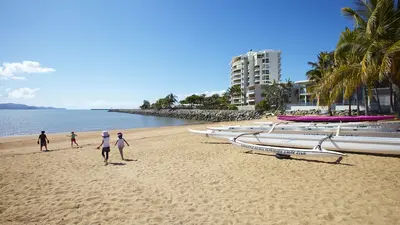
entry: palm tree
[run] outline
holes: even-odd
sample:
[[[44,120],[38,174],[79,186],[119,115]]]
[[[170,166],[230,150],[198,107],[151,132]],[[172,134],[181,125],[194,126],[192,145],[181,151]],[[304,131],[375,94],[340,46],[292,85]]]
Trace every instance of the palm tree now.
[[[151,106],[149,101],[148,100],[144,100],[142,105],[139,107],[142,109],[149,109],[150,107]]]
[[[241,88],[240,85],[235,85],[227,89],[226,93],[230,96],[230,97],[232,101],[233,97],[238,96],[240,96],[242,91],[241,92]]]
[[[293,85],[289,78],[286,83],[279,83],[274,80],[271,84],[267,86],[263,93],[264,97],[265,103],[261,103],[270,106],[274,105],[276,110],[282,109],[284,106],[284,104],[288,102],[288,93]]]
[[[177,102],[177,96],[175,96],[175,95],[171,93],[165,97],[165,103],[167,104],[168,108],[171,108],[172,105]]]
[[[241,89],[240,85],[236,85],[232,86],[230,89],[229,87],[229,92],[230,96],[236,96],[241,94]]]
[[[355,23],[355,29],[361,30],[359,40],[362,40],[364,44],[363,46],[366,50],[362,56],[361,64],[362,80],[366,83],[372,83],[378,80],[381,81],[387,78],[394,87],[395,96],[400,96],[400,3],[393,0],[374,0],[364,1],[358,0],[357,9],[343,8],[342,11],[347,16],[351,16]],[[356,49],[360,48],[360,42],[350,42],[346,44],[352,49]],[[396,106],[396,111],[400,112],[400,107]]]
[[[312,97],[314,98],[316,97],[321,105],[325,105],[328,106],[328,112],[332,117],[331,105],[333,101],[332,97],[330,93],[332,89],[332,85],[327,82],[333,70],[334,66],[334,52],[322,52],[318,54],[318,62],[307,62],[312,68],[311,70],[307,71],[306,75],[311,82],[312,80],[312,84],[310,87],[312,93],[314,93]]]
[[[360,114],[359,105],[360,105],[359,98],[359,91],[361,85],[367,85],[363,81],[362,67],[361,66],[362,57],[366,50],[366,46],[365,41],[362,37],[362,33],[360,29],[351,30],[347,27],[342,33],[340,37],[334,54],[336,65],[336,67],[330,77],[329,83],[334,87],[340,85],[344,91],[343,95],[344,99],[351,99],[352,95],[356,92],[357,114],[358,116]],[[348,43],[358,43],[358,48],[354,48]],[[333,97],[337,97],[338,92],[333,92]],[[349,113],[351,110],[351,104],[349,104]],[[368,104],[367,100],[364,101]],[[367,110],[369,108],[366,106]]]

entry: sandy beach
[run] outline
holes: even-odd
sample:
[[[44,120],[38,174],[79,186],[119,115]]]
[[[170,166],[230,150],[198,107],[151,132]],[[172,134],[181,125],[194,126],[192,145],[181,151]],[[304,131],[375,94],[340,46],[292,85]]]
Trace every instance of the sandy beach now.
[[[262,153],[256,154],[246,153],[246,149],[234,146],[222,140],[203,137],[188,132],[187,128],[204,129],[207,124],[182,126],[139,129],[121,131],[131,146],[125,148],[125,156],[130,161],[121,161],[117,147],[111,149],[109,166],[104,165],[100,150],[95,148],[101,143],[101,131],[95,132],[78,133],[77,140],[81,147],[71,149],[68,134],[48,134],[50,152],[40,152],[36,141],[38,136],[10,137],[0,139],[0,224],[152,224],[305,224],[400,224],[400,158],[354,154],[350,154],[339,164],[331,164],[334,158],[315,158],[295,157],[291,160],[279,160],[270,154]],[[118,131],[110,131],[112,145],[116,140]],[[230,122],[225,124],[238,124],[238,122]]]

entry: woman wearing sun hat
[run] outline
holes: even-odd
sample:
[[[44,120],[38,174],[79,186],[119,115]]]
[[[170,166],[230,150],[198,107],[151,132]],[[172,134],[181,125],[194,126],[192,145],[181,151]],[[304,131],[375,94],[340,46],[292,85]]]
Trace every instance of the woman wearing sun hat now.
[[[105,165],[108,165],[108,160],[110,149],[110,136],[108,132],[109,131],[103,131],[102,134],[103,139],[101,144],[96,148],[99,149],[100,149],[101,146],[103,146],[102,151],[102,155],[104,159]]]

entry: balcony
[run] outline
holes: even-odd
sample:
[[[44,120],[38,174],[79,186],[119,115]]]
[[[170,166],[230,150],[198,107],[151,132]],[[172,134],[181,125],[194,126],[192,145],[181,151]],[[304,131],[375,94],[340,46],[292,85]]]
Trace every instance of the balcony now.
[[[231,79],[241,78],[242,77],[241,74],[233,74],[235,75],[231,75]]]
[[[247,93],[249,95],[254,95],[255,94],[255,90],[254,89],[250,90],[250,88]]]
[[[232,80],[235,84],[238,80],[240,82],[241,81],[241,77],[235,77],[237,78],[233,78]]]
[[[232,99],[235,100],[240,100],[241,98],[240,94],[239,96],[233,96]]]
[[[231,83],[232,87],[234,85],[240,85],[241,84],[241,80],[239,79],[240,80],[235,80],[232,82]]]
[[[307,95],[305,96],[311,95],[311,93],[307,93],[307,92],[306,88],[300,88],[299,90],[299,94],[304,96]]]
[[[237,73],[241,73],[241,69],[239,68],[238,68],[231,70],[231,72],[232,74]]]

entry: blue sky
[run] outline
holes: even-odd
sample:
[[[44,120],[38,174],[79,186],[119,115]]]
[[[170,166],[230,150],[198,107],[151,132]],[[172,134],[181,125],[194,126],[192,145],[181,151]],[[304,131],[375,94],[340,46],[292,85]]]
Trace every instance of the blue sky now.
[[[341,31],[347,26],[352,27],[351,21],[342,16],[340,9],[346,6],[352,6],[352,1],[341,0],[273,1],[181,0],[117,0],[113,1],[93,0],[74,0],[64,1],[42,0],[2,0],[0,12],[0,25],[2,29],[0,37],[0,86],[0,102],[14,102],[27,104],[73,108],[118,107],[130,108],[139,106],[144,99],[152,101],[171,92],[180,97],[193,93],[199,93],[219,91],[228,88],[230,72],[229,63],[232,57],[251,50],[274,49],[282,51],[282,79],[300,80],[305,79],[305,73],[309,68],[306,62],[315,60],[319,51],[333,50]]]

